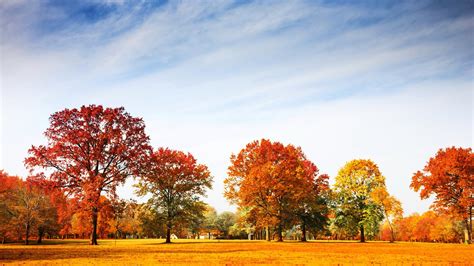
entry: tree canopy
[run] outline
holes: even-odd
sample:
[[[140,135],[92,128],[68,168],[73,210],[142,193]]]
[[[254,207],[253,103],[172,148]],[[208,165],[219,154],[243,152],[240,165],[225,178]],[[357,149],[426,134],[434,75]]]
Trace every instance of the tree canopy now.
[[[474,155],[471,148],[461,148],[452,147],[444,149],[440,149],[434,157],[430,158],[428,162],[422,171],[417,171],[412,178],[411,186],[415,191],[419,191],[422,199],[426,199],[431,195],[435,194],[434,208],[445,211],[464,220],[468,237],[467,241],[472,242],[472,221],[474,202]]]
[[[145,125],[142,119],[133,117],[122,108],[104,108],[98,104],[71,109],[67,109],[54,113],[50,118],[50,126],[45,132],[47,145],[32,146],[25,161],[26,166],[32,171],[37,170],[35,174],[55,182],[56,186],[63,188],[69,193],[80,199],[83,209],[90,211],[92,225],[91,244],[97,245],[97,216],[100,209],[99,201],[102,191],[114,196],[117,185],[123,184],[128,177],[138,175],[143,167],[147,162],[151,149],[149,145],[149,138],[145,133]],[[44,168],[48,172],[43,172]]]
[[[207,189],[212,187],[212,177],[207,167],[202,164],[198,164],[196,160],[190,153],[186,153],[165,148],[159,148],[153,155],[146,173],[141,176],[138,186],[138,194],[141,195],[151,194],[150,204],[162,218],[167,227],[166,242],[171,243],[170,235],[174,224],[179,221],[184,222],[196,215],[202,215],[205,209],[205,205],[198,198],[205,195]]]
[[[236,155],[230,157],[231,164],[228,169],[228,177],[224,181],[226,198],[244,208],[249,208],[249,214],[255,218],[263,225],[276,227],[278,232],[278,240],[283,241],[282,232],[284,228],[294,218],[294,211],[308,196],[316,192],[314,189],[316,184],[319,170],[312,162],[307,159],[301,148],[263,139],[250,143]]]
[[[352,232],[356,228],[360,228],[360,241],[365,243],[365,229],[376,229],[378,232],[378,225],[383,218],[383,212],[382,207],[372,196],[373,191],[380,188],[385,189],[385,178],[379,170],[377,165],[370,160],[360,159],[349,161],[344,167],[342,167],[339,171],[334,184],[334,190],[336,197],[336,218],[341,226],[351,228]]]

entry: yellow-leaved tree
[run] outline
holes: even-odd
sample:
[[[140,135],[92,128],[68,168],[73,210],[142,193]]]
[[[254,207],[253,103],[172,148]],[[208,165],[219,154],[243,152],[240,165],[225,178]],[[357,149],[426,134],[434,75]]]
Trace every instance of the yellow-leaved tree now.
[[[336,202],[335,207],[335,212],[336,216],[335,221],[336,226],[343,227],[348,231],[353,232],[360,230],[360,241],[365,243],[365,230],[367,229],[373,235],[378,229],[379,224],[383,219],[383,208],[380,203],[375,200],[372,196],[372,192],[378,189],[385,189],[385,178],[381,173],[377,165],[370,160],[362,159],[357,159],[349,162],[343,167],[339,171],[335,181],[334,190]]]
[[[373,190],[371,194],[371,197],[375,203],[381,206],[389,226],[391,235],[390,241],[392,244],[395,240],[395,236],[393,222],[394,220],[402,218],[403,214],[403,210],[400,201],[395,197],[390,195],[385,187],[380,187]]]

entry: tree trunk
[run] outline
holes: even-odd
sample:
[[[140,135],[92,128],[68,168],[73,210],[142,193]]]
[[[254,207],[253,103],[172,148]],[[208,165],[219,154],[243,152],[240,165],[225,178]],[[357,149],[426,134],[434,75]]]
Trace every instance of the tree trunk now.
[[[391,228],[391,238],[390,243],[394,243],[395,241],[395,237],[393,228]]]
[[[307,242],[306,235],[306,224],[303,220],[302,227],[302,233],[301,242]]]
[[[393,227],[390,221],[389,221],[387,218],[390,229],[391,234],[390,243],[394,243],[395,242],[395,238],[394,231]]]
[[[164,243],[171,243],[171,224],[168,223],[167,226],[166,238],[166,242]]]
[[[39,228],[38,231],[38,237],[37,244],[41,244],[42,242],[42,238],[44,233],[44,229],[43,228]]]
[[[395,238],[394,231],[392,224],[390,221],[389,216],[387,212],[388,211],[385,211],[385,215],[390,228],[390,229],[391,234],[390,243],[394,243],[395,242]]]
[[[21,226],[18,226],[17,229],[17,241],[20,242],[22,241],[22,231]]]
[[[278,226],[278,240],[276,241],[280,242],[283,242],[282,231],[282,226],[280,223]]]
[[[96,207],[94,207],[92,213],[92,230],[90,242],[91,245],[98,245],[97,238],[97,227],[98,215],[98,211]]]
[[[28,223],[26,224],[25,237],[25,245],[28,245],[29,243],[29,238],[30,224]]]
[[[471,224],[472,226],[472,221],[468,221],[468,219],[467,218],[464,222],[465,224],[467,234],[466,232],[465,235],[465,243],[470,244],[471,244],[472,240],[472,231],[471,231],[472,229]]]
[[[360,242],[363,243],[365,242],[364,227],[362,224],[360,227]]]
[[[265,229],[265,233],[266,239],[267,241],[271,241],[270,237],[270,233],[269,230],[270,232],[268,225]]]
[[[469,230],[468,228],[469,236],[469,244],[473,243],[472,242],[473,229],[472,226],[472,207],[473,209],[472,205],[469,210]]]

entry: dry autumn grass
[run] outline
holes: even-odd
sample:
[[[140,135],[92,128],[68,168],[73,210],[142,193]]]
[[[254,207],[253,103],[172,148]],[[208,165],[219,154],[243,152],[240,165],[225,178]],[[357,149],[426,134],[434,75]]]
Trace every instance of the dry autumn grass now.
[[[45,245],[0,245],[0,264],[42,265],[59,264],[105,264],[134,265],[161,264],[165,263],[194,265],[199,264],[225,264],[240,265],[244,264],[283,265],[294,264],[305,265],[364,265],[371,264],[424,265],[428,264],[443,265],[474,265],[474,246],[455,244],[409,243],[397,243],[371,242],[363,244],[352,242],[315,242],[301,243],[289,241],[282,243],[259,241],[176,240],[173,244],[162,244],[163,240],[105,240],[99,241],[99,246],[88,246],[87,241],[66,240],[62,241],[47,241]]]

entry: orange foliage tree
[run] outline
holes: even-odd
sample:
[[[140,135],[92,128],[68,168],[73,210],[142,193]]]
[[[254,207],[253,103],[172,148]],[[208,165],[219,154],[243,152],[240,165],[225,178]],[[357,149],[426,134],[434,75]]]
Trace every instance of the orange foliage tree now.
[[[417,240],[414,235],[413,233],[417,224],[420,219],[420,215],[416,213],[406,217],[405,217],[396,221],[395,222],[395,228],[396,226],[398,233],[396,238],[402,241],[410,241]]]
[[[400,219],[403,215],[403,210],[400,201],[393,196],[389,194],[385,187],[380,187],[372,191],[371,197],[375,203],[382,207],[383,212],[390,230],[390,242],[395,242],[395,232],[393,224],[393,220]]]
[[[398,232],[396,238],[403,241],[447,242],[458,242],[462,237],[462,230],[463,226],[460,220],[452,216],[445,213],[437,213],[431,210],[420,215],[416,213],[406,217],[394,221],[394,227],[396,227]],[[387,240],[388,238],[382,232],[382,239]]]
[[[422,199],[428,198],[430,195],[434,194],[436,198],[433,205],[435,209],[443,210],[452,215],[463,219],[467,233],[467,237],[466,242],[470,243],[472,240],[472,221],[474,201],[474,155],[471,148],[463,148],[449,147],[451,148],[441,149],[437,152],[436,156],[430,159],[422,171],[417,171],[412,178],[411,187],[416,191],[420,191],[420,195]]]
[[[67,192],[76,196],[83,203],[81,207],[90,210],[91,222],[91,245],[97,245],[97,221],[100,208],[100,196],[104,192],[114,197],[117,185],[124,183],[127,177],[139,174],[140,170],[147,161],[148,156],[151,152],[151,148],[148,143],[149,139],[144,130],[145,126],[142,119],[133,117],[122,108],[105,108],[101,106],[92,105],[83,106],[79,109],[67,109],[53,114],[50,118],[50,127],[46,130],[45,135],[48,141],[47,145],[33,146],[29,151],[30,156],[25,159],[25,164],[31,171],[38,170],[39,175],[45,176],[41,169],[48,169],[52,173],[47,177],[55,182],[56,186],[62,187]]]
[[[115,199],[111,201],[114,214],[114,219],[110,222],[111,226],[111,230],[114,234],[114,237],[124,238],[128,236],[134,237],[138,237],[142,233],[143,229],[140,223],[140,215],[140,209],[143,204],[139,204],[134,200],[129,200]]]
[[[16,216],[15,206],[17,202],[16,192],[21,185],[22,187],[23,181],[19,177],[15,176],[11,176],[3,170],[0,170],[0,235],[2,238],[2,243],[4,243],[8,238],[12,238],[15,231],[17,229],[14,220]]]
[[[72,228],[71,221],[75,210],[73,202],[74,199],[68,198],[61,189],[52,189],[51,193],[53,205],[55,206],[57,212],[59,228],[59,235],[65,238],[70,234],[72,234]]]
[[[55,235],[60,229],[59,207],[57,202],[61,202],[64,197],[64,193],[60,189],[50,186],[43,184],[43,182],[37,182],[37,179],[33,177],[29,177],[26,183],[31,187],[35,188],[37,194],[38,194],[44,198],[40,207],[41,214],[42,218],[36,225],[37,232],[37,243],[41,245],[44,234]]]
[[[316,166],[306,158],[300,147],[296,147],[292,145],[284,145],[278,142],[263,139],[249,143],[236,155],[232,154],[230,159],[231,163],[228,169],[228,176],[225,180],[225,197],[234,203],[238,204],[241,209],[247,209],[251,217],[269,225],[276,226],[278,231],[278,241],[283,241],[282,232],[284,226],[295,218],[294,211],[313,193],[317,178],[318,170]]]
[[[417,219],[412,232],[412,236],[415,240],[419,241],[423,241],[426,242],[430,240],[431,232],[432,228],[435,223],[437,218],[435,213],[431,211],[429,211],[424,213]]]
[[[205,209],[205,205],[199,200],[199,196],[204,196],[207,188],[211,188],[212,178],[208,169],[205,165],[197,163],[196,159],[190,153],[186,153],[165,148],[159,148],[152,156],[146,173],[141,176],[141,180],[137,186],[139,195],[144,195],[151,193],[149,204],[154,207],[158,215],[166,224],[167,229],[166,236],[166,243],[171,243],[171,231],[173,226],[185,224],[191,221],[196,215],[201,216]]]
[[[52,201],[51,195],[45,192],[41,186],[30,178],[24,181],[18,177],[9,176],[6,172],[0,171],[0,232],[4,241],[7,236],[11,238],[13,230],[18,233],[18,240],[25,236],[25,244],[29,244],[29,240],[32,234],[34,234],[34,230],[38,230],[38,243],[41,243],[42,236],[45,231],[52,232],[57,228],[57,213]]]

